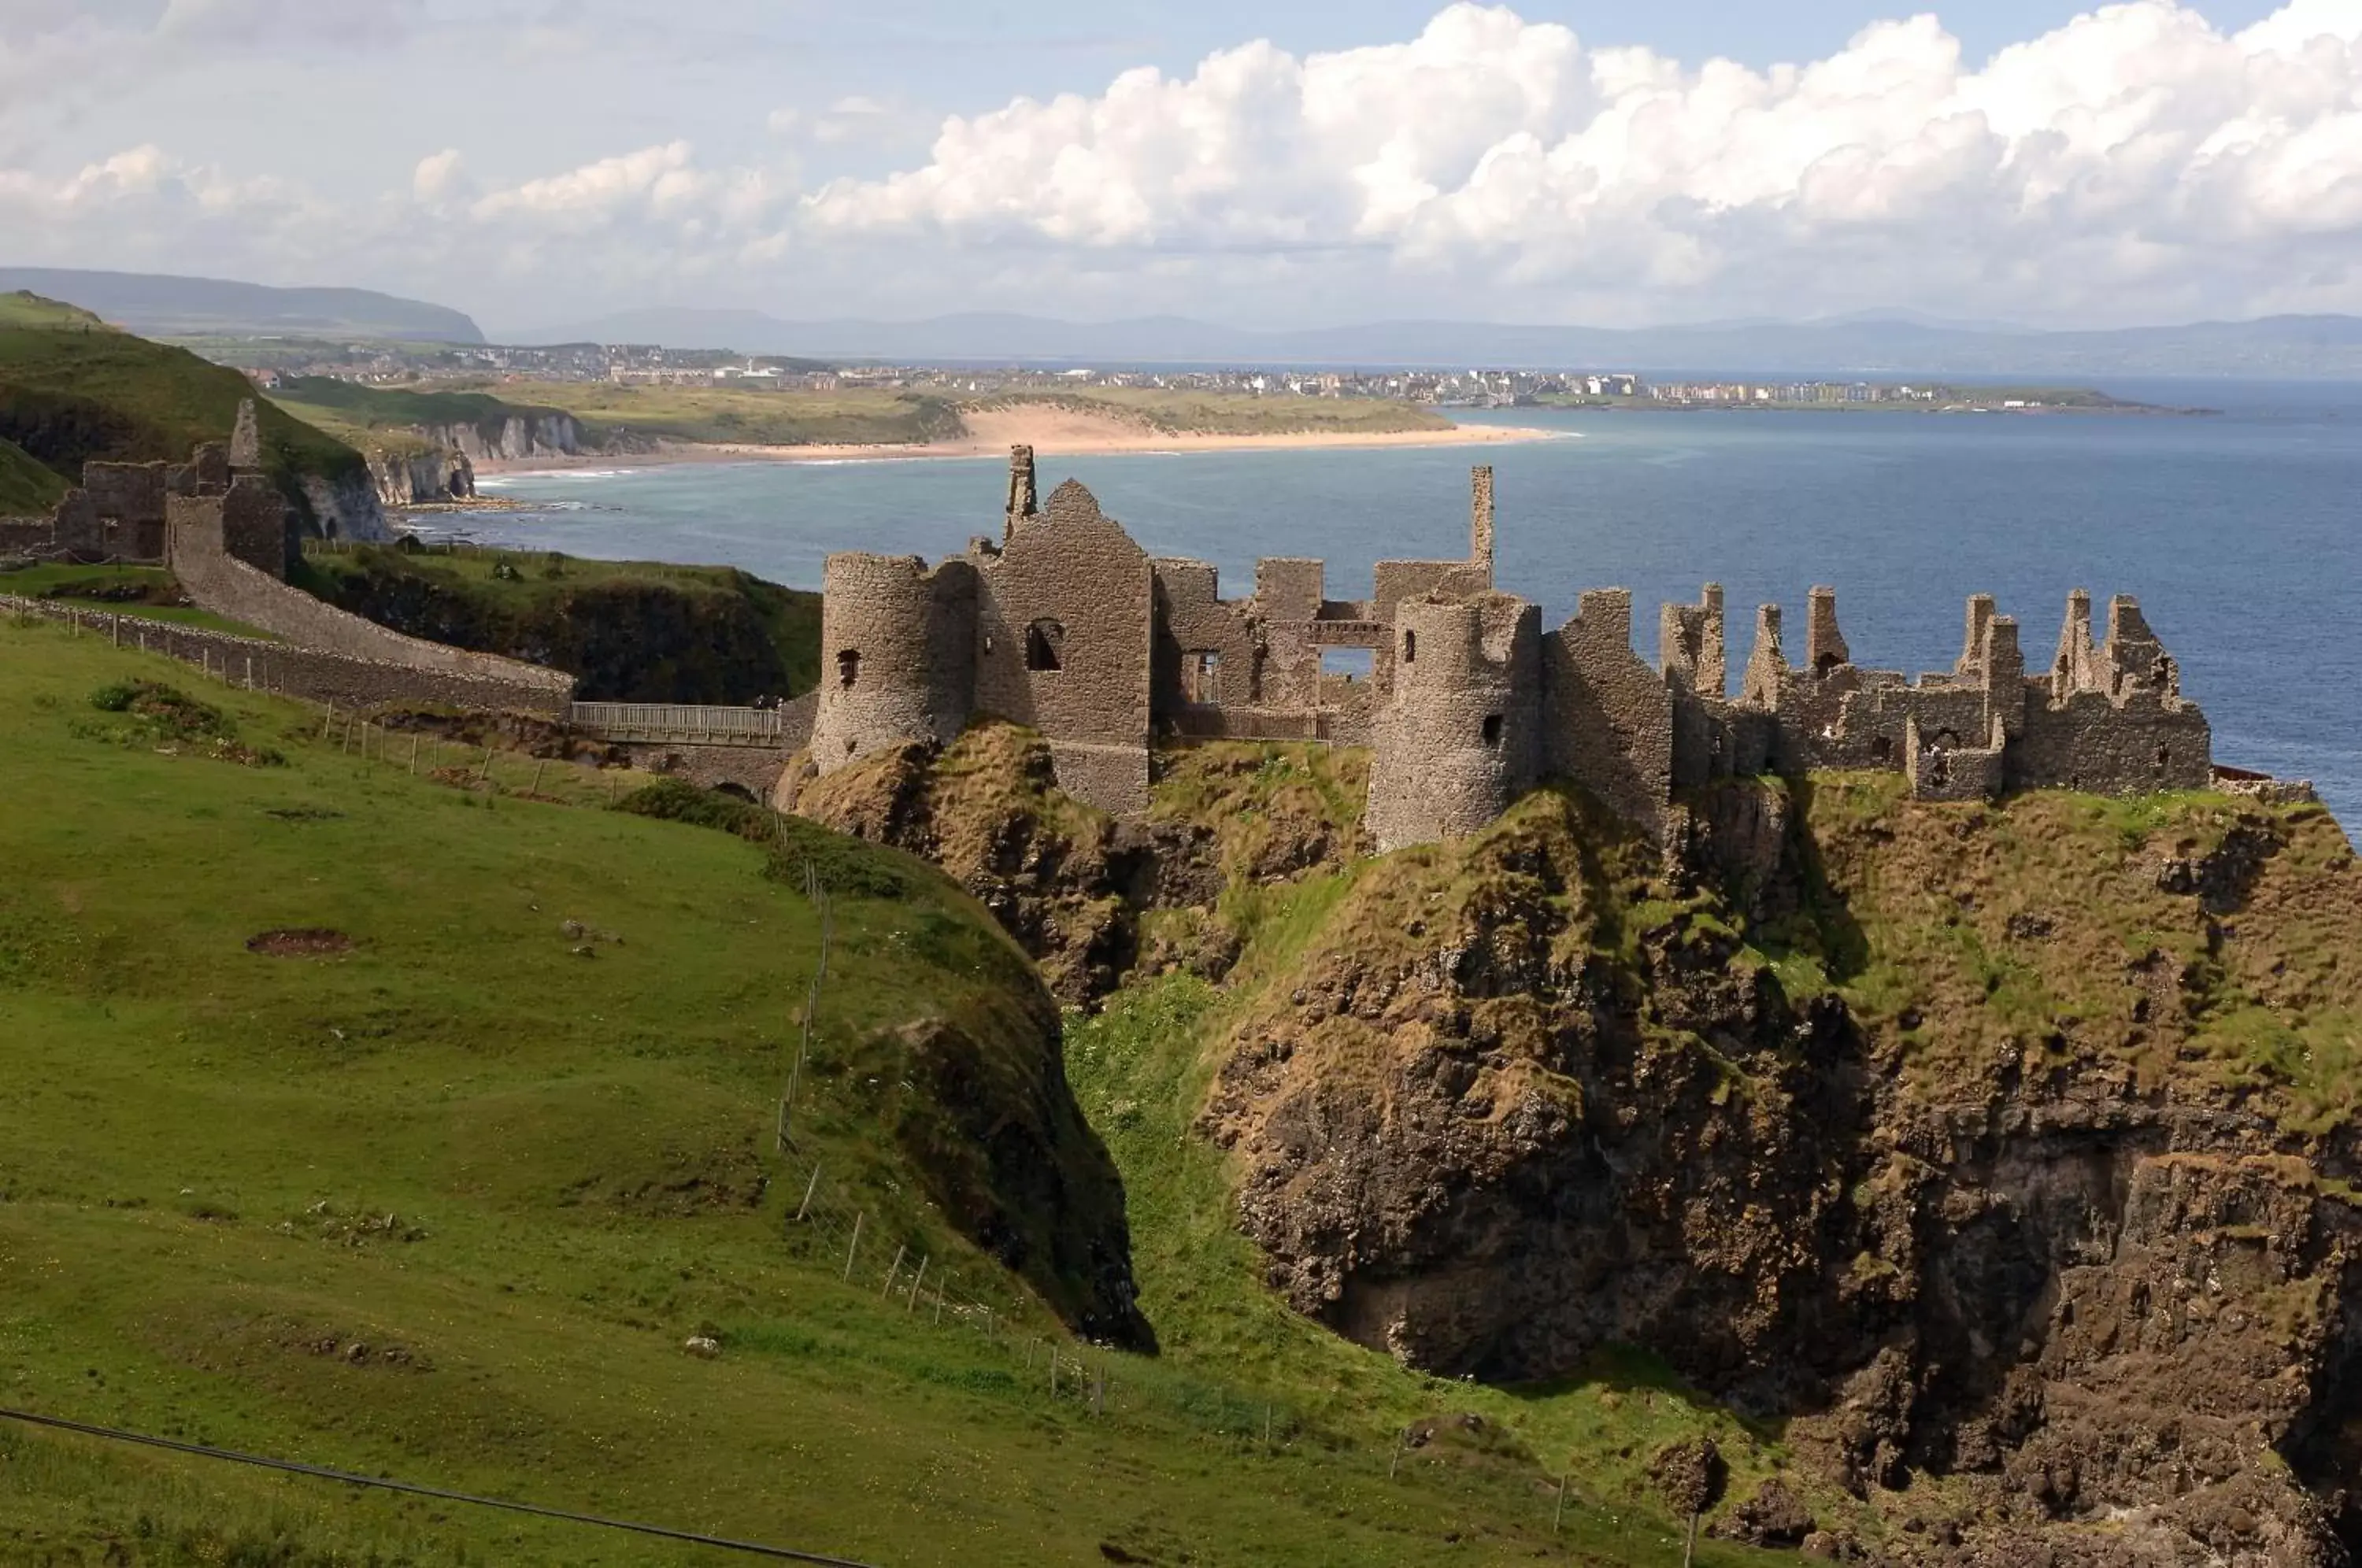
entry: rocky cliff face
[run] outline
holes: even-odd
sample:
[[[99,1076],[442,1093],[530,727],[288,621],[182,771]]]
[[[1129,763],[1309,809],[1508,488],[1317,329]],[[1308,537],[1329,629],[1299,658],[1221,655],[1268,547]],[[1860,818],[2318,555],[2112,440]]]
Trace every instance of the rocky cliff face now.
[[[534,415],[513,415],[502,421],[481,425],[463,423],[416,427],[414,433],[425,441],[456,453],[474,463],[488,460],[519,460],[538,457],[575,455],[582,449],[582,431],[571,414],[551,412]]]
[[[379,449],[367,455],[378,498],[382,505],[397,507],[445,502],[470,497],[476,493],[472,463],[464,453],[440,447],[403,452]]]
[[[1189,753],[1145,832],[1083,834],[977,782],[979,755],[967,738],[941,760],[914,755],[806,785],[798,808],[944,860],[1043,960],[1071,1000],[1164,963],[1228,974],[1248,933],[1199,1130],[1233,1154],[1241,1224],[1264,1248],[1271,1287],[1339,1332],[1436,1373],[1508,1381],[1563,1376],[1606,1344],[1641,1346],[1739,1409],[1778,1423],[1804,1466],[1883,1523],[1878,1560],[1919,1564],[2343,1563],[2362,1531],[2362,1200],[2350,1125],[2362,998],[2362,887],[2342,831],[2318,806],[2273,807],[2202,796],[2125,803],[2046,793],[1994,806],[1913,804],[1885,777],[1727,785],[1680,812],[1669,846],[1644,842],[1573,792],[1539,792],[1478,838],[1357,863],[1351,795],[1311,790],[1275,814],[1253,793],[1279,752]],[[1259,955],[1241,892],[1310,876],[1335,892],[1309,935]]]
[[[372,479],[366,469],[327,478],[315,474],[301,478],[303,492],[310,506],[315,525],[324,536],[362,542],[386,542],[393,537]]]
[[[1650,1348],[1701,1386],[1770,1419],[1830,1479],[1923,1525],[1885,1549],[1899,1562],[2333,1562],[2358,1533],[2345,1491],[2359,1458],[2350,1399],[2362,1360],[2362,1229],[2345,1118],[2362,977],[2350,946],[2362,896],[2342,834],[2317,807],[2278,811],[2200,800],[2141,810],[2052,794],[1998,807],[1911,805],[1883,780],[1830,785],[1804,803],[1771,786],[1736,785],[1702,805],[1664,865],[1571,797],[1541,794],[1470,844],[1409,853],[1364,869],[1285,988],[1263,995],[1235,1026],[1203,1128],[1240,1157],[1242,1220],[1268,1253],[1272,1286],[1345,1334],[1435,1371],[1516,1380],[1556,1375],[1610,1341]]]

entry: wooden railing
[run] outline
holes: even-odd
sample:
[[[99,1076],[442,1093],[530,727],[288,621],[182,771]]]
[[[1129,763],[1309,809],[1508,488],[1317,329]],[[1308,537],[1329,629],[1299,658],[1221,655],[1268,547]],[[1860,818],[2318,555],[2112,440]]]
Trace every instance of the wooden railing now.
[[[598,738],[627,743],[756,746],[781,745],[781,717],[778,710],[727,706],[577,701],[570,705],[569,727]]]

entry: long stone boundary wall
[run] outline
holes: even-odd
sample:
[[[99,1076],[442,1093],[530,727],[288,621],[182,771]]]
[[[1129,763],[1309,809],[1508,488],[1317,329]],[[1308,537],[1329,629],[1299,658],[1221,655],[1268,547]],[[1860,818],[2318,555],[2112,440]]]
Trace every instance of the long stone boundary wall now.
[[[171,564],[174,575],[193,602],[204,609],[268,632],[304,649],[361,664],[402,667],[469,682],[533,694],[528,701],[509,700],[496,706],[562,712],[570,697],[574,679],[565,673],[501,657],[457,648],[399,633],[329,604],[233,556],[209,548],[187,547],[185,536],[175,536]]]
[[[0,611],[79,624],[87,634],[193,664],[229,684],[355,708],[389,703],[430,704],[564,717],[570,680],[523,682],[458,671],[428,669],[144,618],[0,593]],[[554,673],[517,665],[544,676]]]

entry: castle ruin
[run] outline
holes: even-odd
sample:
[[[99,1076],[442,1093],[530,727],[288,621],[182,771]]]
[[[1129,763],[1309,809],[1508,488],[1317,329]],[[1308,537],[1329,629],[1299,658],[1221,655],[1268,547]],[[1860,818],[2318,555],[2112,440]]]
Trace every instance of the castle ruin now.
[[[1369,600],[1329,600],[1320,560],[1263,558],[1250,598],[1223,600],[1210,563],[1149,555],[1071,479],[1038,505],[1032,448],[1014,447],[1001,532],[933,567],[919,558],[839,552],[825,561],[822,682],[809,747],[822,774],[883,749],[950,741],[974,718],[991,715],[1034,727],[1046,740],[1062,789],[1120,817],[1146,811],[1153,746],[1162,739],[1297,739],[1372,747],[1367,820],[1381,851],[1474,832],[1545,778],[1567,778],[1653,834],[1677,790],[1734,774],[1861,767],[1902,772],[1916,799],[1963,800],[2050,786],[2115,794],[2208,786],[2212,739],[2203,713],[2180,694],[2177,667],[2129,597],[2109,602],[2104,641],[2094,642],[2091,597],[2074,593],[2049,668],[2027,671],[2015,624],[1982,594],[1968,601],[1962,648],[1951,669],[1918,677],[1855,665],[1829,589],[1811,591],[1801,668],[1785,654],[1780,607],[1762,606],[1737,697],[1729,696],[1724,596],[1709,584],[1696,604],[1664,606],[1654,668],[1634,653],[1629,591],[1586,591],[1567,624],[1544,633],[1537,605],[1495,587],[1492,469],[1474,469],[1466,557],[1377,562]],[[1367,649],[1366,679],[1323,673],[1325,649]]]

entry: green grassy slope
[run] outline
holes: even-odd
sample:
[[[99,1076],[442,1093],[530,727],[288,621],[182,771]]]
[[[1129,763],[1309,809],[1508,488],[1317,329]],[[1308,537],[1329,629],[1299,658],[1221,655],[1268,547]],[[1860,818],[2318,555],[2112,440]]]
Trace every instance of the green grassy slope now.
[[[61,500],[69,487],[63,478],[10,441],[0,437],[0,516],[32,516],[47,513]]]
[[[73,480],[86,460],[180,461],[201,441],[228,439],[241,399],[255,395],[250,382],[237,371],[209,363],[186,351],[105,328],[85,314],[23,294],[0,299],[0,438],[13,442],[50,469]],[[359,453],[263,400],[257,411],[267,469],[285,485],[295,476],[349,477],[366,469]]]
[[[370,387],[329,377],[300,377],[284,379],[270,400],[299,418],[353,444],[400,447],[399,435],[417,426],[471,425],[494,435],[512,417],[534,418],[563,411],[549,405],[517,403],[484,392]]]
[[[411,555],[388,547],[365,547],[348,552],[309,556],[298,581],[315,594],[341,607],[414,635],[554,665],[580,676],[582,699],[741,703],[761,695],[794,695],[810,690],[818,680],[820,595],[791,590],[731,569],[602,561],[511,552],[474,551],[460,555]]]
[[[1111,1374],[1108,1415],[1047,1395],[1037,1341],[1058,1333],[1037,1307],[1004,1339],[879,1302],[879,1260],[891,1243],[1024,1300],[935,1206],[957,1198],[911,1156],[940,1132],[908,1026],[940,1018],[988,1043],[976,1084],[1008,1070],[1012,954],[973,907],[903,861],[839,840],[813,841],[841,883],[901,896],[844,896],[798,1152],[783,1160],[769,1145],[784,1044],[815,949],[813,912],[749,842],[702,827],[455,790],[317,743],[316,714],[47,625],[0,622],[0,799],[40,804],[0,819],[0,1371],[6,1403],[375,1474],[828,1550],[883,1563],[1309,1563],[1679,1561],[1663,1524],[1573,1507],[1562,1545],[1551,1544],[1549,1448],[1442,1433],[1387,1474],[1396,1419],[1511,1408],[1507,1398],[1428,1382],[1258,1308],[1212,1353],[1086,1354]],[[132,1562],[684,1562],[712,1559],[644,1540],[335,1488],[0,1425],[0,1559]],[[171,681],[224,708],[241,745],[283,753],[283,766],[248,767],[169,745],[89,704],[94,688],[132,676]],[[1203,1231],[1175,1231],[1158,1297],[1189,1331],[1188,1270],[1232,1301],[1250,1301],[1237,1242]],[[868,1226],[859,1271],[791,1222],[810,1158]],[[1631,1381],[1540,1402],[1558,1420],[1672,1421],[1677,1403]],[[257,933],[304,927],[348,933],[347,955],[277,958],[246,949]],[[1147,1173],[1172,1096],[1116,1124]],[[1198,1165],[1147,1209],[1184,1200],[1208,1179]],[[682,1352],[700,1329],[722,1341],[712,1361]],[[1276,1348],[1249,1360],[1228,1351],[1267,1334]],[[1279,1410],[1270,1446],[1255,1417],[1268,1400]]]
[[[1289,395],[1261,397],[1246,393],[1218,393],[1161,389],[1108,387],[1076,392],[1011,392],[988,399],[977,406],[987,411],[1038,404],[1105,414],[1138,423],[1158,433],[1233,436],[1409,433],[1451,429],[1453,422],[1435,411],[1407,403],[1368,398],[1331,399]]]
[[[783,445],[920,443],[958,437],[964,432],[951,401],[935,393],[860,389],[826,392],[746,391],[732,388],[613,385],[604,383],[551,382],[503,387],[503,392],[563,408],[583,423],[591,444],[629,447],[654,440],[701,443]]]

